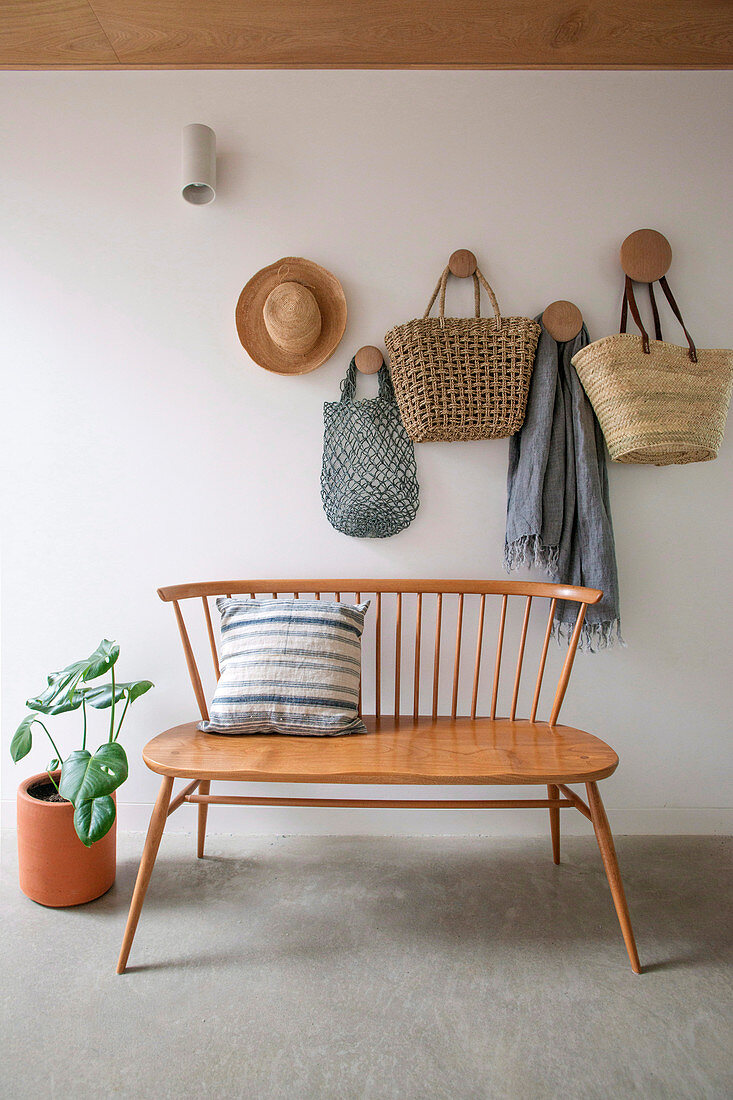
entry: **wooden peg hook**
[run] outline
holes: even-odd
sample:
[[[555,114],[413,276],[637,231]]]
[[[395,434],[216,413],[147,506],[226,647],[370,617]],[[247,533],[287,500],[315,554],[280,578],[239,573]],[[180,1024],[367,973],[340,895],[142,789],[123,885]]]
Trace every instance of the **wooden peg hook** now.
[[[368,345],[360,348],[355,355],[355,364],[358,370],[365,375],[369,375],[377,373],[384,364],[384,358],[381,351],[376,346]]]
[[[635,231],[624,240],[620,249],[620,262],[625,274],[634,281],[645,283],[651,283],[663,277],[670,268],[672,260],[672,251],[668,240],[658,231],[646,228]]]
[[[460,249],[453,252],[449,259],[448,264],[451,273],[458,278],[466,278],[474,275],[477,268],[477,261],[474,253],[466,249]]]
[[[583,323],[583,317],[579,308],[572,302],[565,300],[558,300],[548,305],[542,315],[542,323],[549,334],[558,342],[566,342],[575,338],[581,330]]]

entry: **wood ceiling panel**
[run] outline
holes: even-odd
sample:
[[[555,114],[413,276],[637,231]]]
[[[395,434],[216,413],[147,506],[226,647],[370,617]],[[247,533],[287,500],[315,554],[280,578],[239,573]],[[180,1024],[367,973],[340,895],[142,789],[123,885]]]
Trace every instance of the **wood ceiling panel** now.
[[[594,0],[583,3],[553,0],[89,0],[1,0],[0,66],[9,67],[192,68],[725,68],[733,66],[733,3],[729,0]],[[90,6],[106,36],[90,25]]]
[[[0,64],[4,67],[24,67],[47,68],[95,65],[114,68],[119,62],[87,0],[0,0]]]

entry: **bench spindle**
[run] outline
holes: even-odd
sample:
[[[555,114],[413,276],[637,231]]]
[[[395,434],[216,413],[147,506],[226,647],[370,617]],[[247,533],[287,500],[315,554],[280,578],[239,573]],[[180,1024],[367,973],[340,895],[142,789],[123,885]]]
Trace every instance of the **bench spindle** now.
[[[551,636],[557,599],[551,599],[548,621],[541,654],[530,718],[531,723],[535,721],[538,707],[544,673],[549,644]]]
[[[376,592],[375,627],[375,715],[378,719],[381,714],[381,636],[382,632],[381,609],[381,592]]]
[[[456,642],[454,664],[454,673],[452,697],[451,717],[455,719],[457,715],[457,710],[459,679],[460,659],[464,603],[464,594],[462,591],[459,595],[456,636]]]
[[[217,681],[220,679],[220,672],[217,648],[213,628],[208,599],[205,595],[201,597],[205,613],[206,622],[212,658],[214,666],[215,674]]]
[[[394,717],[399,719],[400,713],[400,683],[401,659],[402,592],[397,592],[396,611],[395,640],[395,677],[394,700]]]
[[[486,596],[485,593],[481,595],[479,609],[479,619],[477,631],[477,640],[474,673],[471,712],[471,718],[475,719],[477,715],[477,707],[479,683],[485,611]]]
[[[577,615],[576,622],[558,683],[549,722],[550,727],[555,725],[564,699],[573,665],[581,633],[587,607],[586,603],[581,603]]]
[[[505,593],[502,598],[496,654],[494,678],[492,692],[491,712],[490,716],[492,720],[496,719],[496,714],[500,675],[503,645],[508,597]]]
[[[206,721],[209,717],[206,699],[194,654],[178,600],[173,600],[174,611],[183,647],[188,670],[202,719]]]
[[[421,640],[422,598],[422,593],[418,593],[417,598],[415,643],[414,666],[414,687],[413,710],[413,717],[417,719],[419,714],[420,672]]]
[[[436,607],[436,623],[433,676],[433,685],[432,716],[435,721],[437,716],[438,706],[440,654],[443,594],[438,592]]]
[[[362,711],[362,677],[360,673],[359,685],[358,700],[358,714],[361,715]],[[361,603],[361,595],[359,592],[355,592],[356,604]]]
[[[532,596],[527,596],[526,603],[515,677],[512,699],[510,717],[511,722],[515,720],[518,700],[521,676],[523,662],[529,621],[532,601]]]

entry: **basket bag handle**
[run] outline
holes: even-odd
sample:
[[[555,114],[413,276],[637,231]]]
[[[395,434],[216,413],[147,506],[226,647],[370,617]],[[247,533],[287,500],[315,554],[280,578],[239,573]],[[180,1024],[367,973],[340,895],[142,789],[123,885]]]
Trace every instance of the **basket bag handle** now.
[[[346,375],[340,384],[341,392],[340,403],[349,404],[354,402],[355,398],[357,370],[354,356],[350,363]],[[378,372],[378,398],[396,403],[396,399],[389,371],[385,363]]]
[[[497,327],[501,327],[501,314],[495,294],[477,266],[473,275],[474,291],[475,318],[480,318],[480,287],[483,286],[489,297],[494,311]],[[423,320],[427,318],[436,300],[439,295],[439,318],[442,329],[445,323],[445,301],[447,281],[450,271],[450,267],[446,266],[436,286],[426,310],[423,315]]]
[[[625,283],[620,326],[620,333],[625,334],[627,329],[628,310],[630,309],[633,319],[642,334],[642,345],[644,354],[650,354],[649,336],[642,322],[634,294],[632,281],[628,275],[625,278]],[[667,282],[666,277],[662,276],[658,281],[675,316],[679,322],[685,334],[689,347],[688,355],[693,364],[698,362],[696,347],[684,323],[681,313]],[[661,341],[662,337],[660,320],[653,290],[653,284],[649,282],[648,286],[654,321],[656,339]]]

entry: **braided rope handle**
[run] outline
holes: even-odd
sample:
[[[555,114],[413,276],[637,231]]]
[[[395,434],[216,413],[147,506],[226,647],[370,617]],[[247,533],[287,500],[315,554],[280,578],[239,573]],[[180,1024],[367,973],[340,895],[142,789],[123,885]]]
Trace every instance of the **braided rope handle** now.
[[[478,267],[473,275],[474,287],[474,297],[475,317],[480,318],[480,288],[482,285],[489,297],[494,311],[497,327],[501,327],[501,314],[495,294]],[[445,303],[447,280],[450,273],[450,267],[446,266],[439,280],[423,315],[423,319],[427,319],[436,300],[439,295],[439,318],[441,327],[444,327],[445,319]]]

